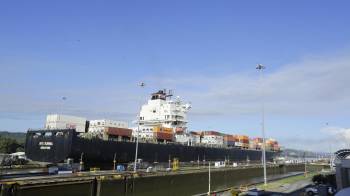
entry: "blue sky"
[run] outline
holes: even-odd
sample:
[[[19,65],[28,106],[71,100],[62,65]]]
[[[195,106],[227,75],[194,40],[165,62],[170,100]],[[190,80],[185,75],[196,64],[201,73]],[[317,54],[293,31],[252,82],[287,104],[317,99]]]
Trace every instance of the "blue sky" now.
[[[191,129],[215,129],[230,133],[245,133],[252,136],[260,135],[259,121],[260,117],[258,76],[254,65],[261,63],[267,66],[265,74],[266,126],[268,136],[279,139],[285,146],[316,150],[329,150],[328,140],[337,148],[347,141],[338,142],[343,134],[347,134],[350,90],[348,86],[350,65],[349,49],[350,43],[349,9],[350,1],[218,1],[200,1],[29,1],[2,1],[0,8],[0,69],[0,130],[19,131],[43,126],[45,114],[59,112],[91,118],[107,118],[131,121],[135,118],[140,101],[146,101],[150,93],[160,88],[171,88],[184,99],[191,102],[193,107],[189,115]],[[148,86],[142,90],[136,86],[142,80]],[[324,128],[327,121],[333,129]],[[62,95],[68,97],[64,103],[61,99]]]

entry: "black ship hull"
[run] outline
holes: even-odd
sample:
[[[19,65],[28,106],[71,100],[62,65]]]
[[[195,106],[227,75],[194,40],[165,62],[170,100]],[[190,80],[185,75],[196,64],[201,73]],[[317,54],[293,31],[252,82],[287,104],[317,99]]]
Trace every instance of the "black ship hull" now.
[[[29,130],[26,137],[25,152],[27,157],[34,161],[57,163],[63,162],[68,158],[72,158],[75,162],[79,162],[82,154],[84,163],[98,164],[109,163],[113,162],[115,154],[117,163],[125,163],[132,162],[135,157],[135,142],[121,141],[107,141],[99,139],[86,139],[81,137],[73,130]],[[213,161],[222,161],[226,159],[237,162],[244,162],[248,160],[252,162],[256,162],[261,161],[262,154],[261,151],[235,148],[224,148],[197,146],[189,146],[178,144],[166,144],[144,143],[139,143],[138,157],[144,161],[149,162],[168,162],[168,160],[176,157],[182,162],[187,162],[200,160]],[[278,152],[266,151],[266,160],[271,162]]]

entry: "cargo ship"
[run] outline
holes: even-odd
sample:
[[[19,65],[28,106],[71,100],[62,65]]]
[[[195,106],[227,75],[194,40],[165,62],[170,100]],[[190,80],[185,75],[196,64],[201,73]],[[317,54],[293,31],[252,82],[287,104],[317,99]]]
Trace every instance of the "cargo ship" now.
[[[187,113],[191,108],[190,103],[183,103],[179,97],[172,99],[172,91],[161,90],[152,94],[147,103],[142,106],[138,118],[136,127],[129,128],[128,123],[122,121],[102,120],[88,120],[82,118],[64,115],[48,115],[46,121],[45,128],[37,130],[28,130],[26,138],[25,151],[28,158],[35,161],[54,163],[60,163],[69,159],[78,162],[82,161],[86,164],[93,165],[111,163],[115,161],[119,163],[128,163],[133,161],[135,157],[136,141],[139,143],[138,154],[138,158],[146,162],[167,162],[176,157],[180,162],[203,161],[220,161],[227,160],[237,162],[260,162],[262,155],[261,149],[263,147],[261,138],[249,138],[249,136],[241,135],[224,134],[218,131],[211,130],[189,131],[187,128]],[[280,151],[280,148],[277,141],[272,139],[267,139],[266,146],[266,157],[268,161],[273,161]]]

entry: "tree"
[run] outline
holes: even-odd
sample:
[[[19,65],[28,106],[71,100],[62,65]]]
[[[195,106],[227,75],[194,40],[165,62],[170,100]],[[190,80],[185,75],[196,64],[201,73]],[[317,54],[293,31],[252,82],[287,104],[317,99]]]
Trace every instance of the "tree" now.
[[[7,154],[16,152],[18,148],[22,147],[22,145],[20,144],[14,139],[9,138],[0,136],[0,153],[5,153]]]
[[[325,184],[326,183],[326,179],[324,175],[321,174],[317,174],[319,175],[316,175],[312,177],[312,181],[316,184]]]

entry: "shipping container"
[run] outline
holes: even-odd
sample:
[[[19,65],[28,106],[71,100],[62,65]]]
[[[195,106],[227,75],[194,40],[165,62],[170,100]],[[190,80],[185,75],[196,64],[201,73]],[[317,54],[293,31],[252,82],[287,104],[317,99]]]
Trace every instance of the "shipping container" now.
[[[249,147],[249,143],[235,142],[235,146],[241,148],[248,149]]]
[[[279,144],[278,143],[275,139],[270,139],[272,138],[266,140],[267,145],[268,144],[273,144],[271,145],[275,144]]]
[[[222,136],[223,134],[217,131],[202,131],[202,135],[211,135]]]
[[[173,129],[171,128],[162,127],[158,126],[154,126],[156,127],[153,127],[153,131],[156,132],[160,132],[173,133]]]
[[[258,138],[254,138],[253,141],[254,143],[258,144],[259,143],[263,143],[263,138],[257,137]]]
[[[79,117],[67,115],[55,114],[49,114],[51,115],[47,115],[46,122],[78,122],[85,123],[86,119],[86,118]]]
[[[190,142],[193,146],[193,144],[197,144],[201,143],[201,137],[200,133],[196,132],[192,132],[194,131],[190,132],[189,136],[190,138]]]
[[[249,137],[244,135],[239,135],[237,136],[239,141],[240,142],[246,144],[250,145],[249,144]]]
[[[225,143],[228,147],[232,147],[236,145],[234,144],[237,142],[233,141],[225,141]]]
[[[229,147],[233,147],[236,146],[236,142],[237,142],[239,141],[237,137],[233,135],[224,135],[224,144]]]
[[[105,133],[109,135],[119,136],[128,137],[130,138],[132,134],[132,130],[131,129],[123,128],[109,127],[105,127]]]
[[[46,129],[74,129],[79,133],[85,132],[87,131],[86,122],[87,122],[86,118],[78,117],[74,116],[55,114],[51,114],[53,115],[47,115],[45,126]]]
[[[192,135],[196,135],[200,136],[202,134],[199,132],[195,131],[191,131],[190,134]]]
[[[216,135],[210,134],[208,135],[203,135],[202,138],[201,143],[207,144],[214,145],[222,146],[224,144],[224,140],[222,135]]]
[[[160,132],[155,132],[154,135],[155,133],[155,137],[157,140],[161,140],[172,141],[174,136],[172,133]]]
[[[185,132],[186,128],[181,127],[177,127],[175,130],[175,132],[181,134]]]
[[[249,148],[251,149],[260,150],[261,148],[261,144],[260,143],[256,143],[252,141],[251,143],[250,141]]]
[[[239,140],[237,136],[231,135],[225,135],[224,137],[224,141],[229,141],[238,142]]]
[[[102,120],[91,120],[90,122],[90,126],[93,127],[115,127],[124,128],[128,128],[128,123],[123,121],[119,121],[104,119],[100,119]]]
[[[183,143],[188,144],[190,143],[190,135],[182,132],[183,133],[176,133],[175,136],[175,141],[179,143]]]

